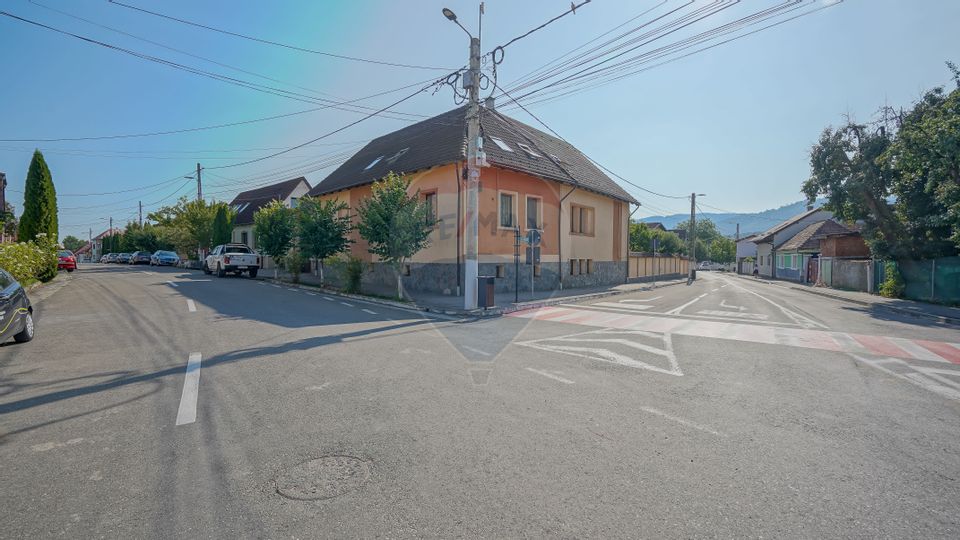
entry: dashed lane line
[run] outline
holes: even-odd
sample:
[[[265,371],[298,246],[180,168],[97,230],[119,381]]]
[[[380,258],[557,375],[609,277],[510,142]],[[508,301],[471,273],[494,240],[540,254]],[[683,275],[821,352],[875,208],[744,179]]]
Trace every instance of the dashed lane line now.
[[[196,421],[197,413],[197,405],[199,390],[200,372],[202,355],[198,352],[193,352],[189,356],[181,399],[176,420],[176,425],[178,426],[192,423]]]
[[[654,408],[648,407],[639,407],[642,411],[659,416],[685,426],[719,437],[723,437],[723,435],[705,426],[669,414]]]
[[[704,293],[690,301],[678,307],[666,312],[666,314],[678,314],[684,309],[695,303],[707,295],[709,293]]]
[[[525,367],[526,370],[537,374],[557,381],[566,384],[575,384],[575,382],[553,374],[548,372],[536,369],[529,367]]]
[[[377,315],[377,312],[370,310],[371,309],[362,308],[361,310],[366,313],[373,315]]]
[[[175,288],[179,287],[178,286],[177,284],[171,281],[166,281],[167,284]]]
[[[341,300],[340,304],[345,306],[348,307],[354,307],[353,305],[346,302],[342,302]]]
[[[194,300],[190,299],[187,299],[187,303],[188,311],[191,312],[196,312],[197,310]]]

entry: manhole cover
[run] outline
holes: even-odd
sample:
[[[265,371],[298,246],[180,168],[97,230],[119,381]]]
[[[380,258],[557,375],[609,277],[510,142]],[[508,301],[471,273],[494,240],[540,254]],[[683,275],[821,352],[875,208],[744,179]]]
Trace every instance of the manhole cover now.
[[[287,498],[299,500],[317,500],[335,497],[357,489],[369,479],[369,465],[367,461],[356,457],[341,455],[332,455],[310,460],[299,464],[279,474],[276,481],[277,492]]]

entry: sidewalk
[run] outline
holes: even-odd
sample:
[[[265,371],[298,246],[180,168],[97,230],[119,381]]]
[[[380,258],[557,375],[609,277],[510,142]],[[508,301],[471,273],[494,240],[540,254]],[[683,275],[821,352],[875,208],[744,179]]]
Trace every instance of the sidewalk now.
[[[936,304],[927,303],[904,299],[892,299],[868,293],[835,289],[823,287],[803,286],[794,283],[790,288],[812,294],[867,306],[878,307],[914,316],[933,319],[943,323],[960,325],[960,309]]]
[[[392,306],[399,308],[462,317],[490,317],[527,309],[617,295],[686,283],[686,279],[664,281],[623,284],[609,287],[579,288],[560,291],[555,290],[535,291],[532,296],[529,291],[520,291],[519,302],[513,303],[514,292],[495,294],[496,306],[486,309],[463,310],[463,297],[418,291],[408,291],[408,295],[413,299],[410,303],[389,299],[395,297],[396,292],[395,288],[375,288],[365,287],[362,295],[345,294],[334,289],[324,289],[329,293]],[[319,287],[319,278],[311,274],[300,274],[300,285]],[[272,270],[263,273],[258,277],[273,282]],[[290,283],[290,276],[282,271],[279,280],[286,284]]]

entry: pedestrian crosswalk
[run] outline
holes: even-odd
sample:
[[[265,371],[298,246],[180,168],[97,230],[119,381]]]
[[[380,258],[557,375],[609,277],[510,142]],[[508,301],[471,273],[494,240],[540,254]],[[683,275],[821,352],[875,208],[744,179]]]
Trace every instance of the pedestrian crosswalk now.
[[[566,305],[540,308],[512,313],[512,317],[567,323],[591,327],[649,332],[738,341],[814,349],[858,354],[879,355],[892,358],[949,363],[960,365],[960,343],[954,343],[845,333],[805,328],[793,328],[711,320],[692,320],[684,318],[659,316],[652,314],[599,311]]]

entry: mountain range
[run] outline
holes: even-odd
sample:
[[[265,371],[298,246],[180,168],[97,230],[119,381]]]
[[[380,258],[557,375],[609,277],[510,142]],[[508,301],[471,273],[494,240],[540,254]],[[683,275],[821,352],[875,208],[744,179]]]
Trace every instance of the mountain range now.
[[[751,234],[765,231],[773,226],[805,211],[807,207],[806,201],[799,201],[776,208],[753,213],[697,213],[698,219],[710,219],[716,224],[722,235],[733,237],[736,233],[737,224],[740,224],[740,237]],[[674,229],[678,223],[689,219],[689,214],[674,214],[674,215],[646,217],[638,220],[645,223],[660,222],[666,229]],[[826,201],[821,199],[816,201],[814,206],[822,206]]]

